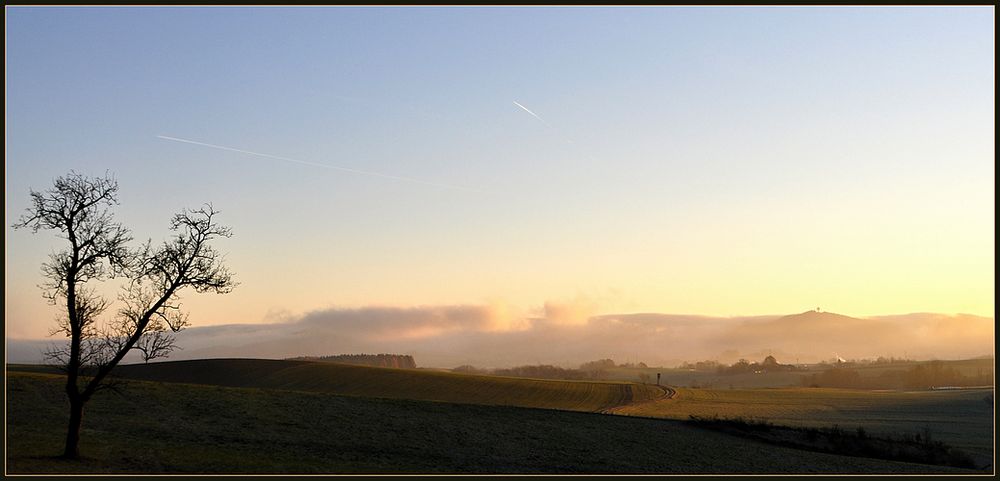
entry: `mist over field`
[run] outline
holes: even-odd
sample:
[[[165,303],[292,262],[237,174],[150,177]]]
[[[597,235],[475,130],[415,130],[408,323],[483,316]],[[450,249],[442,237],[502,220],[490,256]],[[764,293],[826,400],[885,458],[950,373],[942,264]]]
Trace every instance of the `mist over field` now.
[[[523,317],[497,306],[458,305],[399,308],[325,309],[267,324],[235,324],[188,328],[177,335],[179,349],[169,359],[174,360],[224,357],[277,358],[355,353],[393,353],[413,355],[418,366],[452,368],[466,363],[479,367],[508,367],[527,364],[550,364],[568,367],[599,358],[611,358],[619,362],[644,362],[651,366],[672,366],[684,361],[712,359],[730,363],[742,357],[755,361],[771,353],[783,362],[815,362],[839,356],[846,358],[905,357],[913,359],[960,359],[993,353],[994,319],[971,315],[949,315],[925,313],[857,318],[832,313],[811,311],[788,316],[716,317],[651,313],[587,315],[586,309],[549,303],[540,317]],[[43,345],[52,342],[8,340],[8,362],[40,362]]]

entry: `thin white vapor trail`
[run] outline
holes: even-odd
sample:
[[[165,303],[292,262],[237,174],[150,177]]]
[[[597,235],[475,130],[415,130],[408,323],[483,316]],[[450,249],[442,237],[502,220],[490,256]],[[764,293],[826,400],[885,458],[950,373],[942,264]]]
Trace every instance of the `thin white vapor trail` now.
[[[514,104],[548,126],[551,127],[551,126],[548,122],[543,119],[538,115],[526,107],[516,101],[513,101]]]
[[[536,118],[549,128],[555,131],[555,127],[535,113],[523,105],[516,101],[513,101],[514,104]],[[567,137],[564,139],[566,143],[576,145],[576,142]]]
[[[483,192],[477,189],[462,186],[432,182],[414,178],[380,173],[313,162],[269,154],[256,152],[230,147],[185,139],[162,135],[156,135],[157,138],[207,147],[241,153],[301,164],[306,165],[331,169],[372,176],[439,187],[476,192]]]

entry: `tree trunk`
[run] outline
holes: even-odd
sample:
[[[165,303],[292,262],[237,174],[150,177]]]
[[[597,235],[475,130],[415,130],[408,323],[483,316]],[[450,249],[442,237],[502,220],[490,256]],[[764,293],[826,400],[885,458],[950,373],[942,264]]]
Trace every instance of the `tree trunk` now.
[[[79,441],[82,422],[82,418],[84,403],[82,399],[70,399],[70,415],[64,452],[63,457],[69,459],[75,459],[79,458]]]

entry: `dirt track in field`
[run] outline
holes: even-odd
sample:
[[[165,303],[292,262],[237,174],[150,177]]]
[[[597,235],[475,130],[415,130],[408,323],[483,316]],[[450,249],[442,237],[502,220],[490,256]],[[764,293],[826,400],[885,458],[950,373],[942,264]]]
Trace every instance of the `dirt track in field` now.
[[[664,400],[672,399],[677,395],[677,391],[671,387],[663,386],[656,386],[662,391],[661,395],[651,399],[633,402],[628,402],[598,411],[604,414],[616,414],[621,408],[650,403],[657,402]]]

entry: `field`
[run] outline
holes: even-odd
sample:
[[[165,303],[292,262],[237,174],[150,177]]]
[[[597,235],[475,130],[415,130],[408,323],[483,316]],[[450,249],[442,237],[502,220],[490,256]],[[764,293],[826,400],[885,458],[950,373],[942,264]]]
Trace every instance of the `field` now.
[[[644,368],[630,368],[618,367],[607,370],[609,380],[630,381],[638,381],[641,373],[655,381],[657,373],[661,373],[661,384],[697,388],[726,389],[788,387],[798,387],[803,385],[802,378],[821,372],[829,367],[818,365],[811,365],[805,369],[797,371],[767,372],[759,374],[750,373],[740,374],[720,374],[714,371],[698,371],[685,369],[656,367]],[[859,364],[849,367],[857,372],[862,379],[875,379],[882,378],[888,373],[900,374],[920,364],[927,364],[928,361],[914,361],[906,363],[874,365]],[[994,359],[970,359],[968,360],[951,360],[943,361],[945,368],[953,369],[965,376],[974,376],[993,373]],[[900,384],[887,380],[886,388],[901,388]]]
[[[992,373],[994,369],[995,360],[991,358],[985,359],[949,360],[942,362],[945,367],[956,370],[961,374],[967,376],[974,376],[978,374],[988,373]],[[887,372],[892,371],[904,371],[921,364],[926,364],[930,361],[924,361],[920,362],[913,362],[885,365],[859,365],[854,367],[862,377],[878,377]]]
[[[326,393],[136,381],[120,395],[105,391],[88,404],[81,441],[82,461],[67,462],[52,457],[61,450],[66,418],[63,378],[53,374],[7,371],[7,473],[577,473],[971,473],[960,469],[831,455],[780,447],[693,427],[679,421],[525,408],[348,396]]]
[[[979,389],[944,391],[873,391],[813,388],[754,389],[706,389],[678,388],[674,399],[637,404],[617,409],[620,414],[688,420],[689,416],[762,418],[779,425],[822,427],[837,425],[850,431],[861,425],[871,434],[892,435],[921,433],[926,427],[933,437],[965,451],[974,456],[981,465],[992,461],[994,440],[994,405],[992,401],[993,389]]]
[[[321,362],[248,359],[216,359],[119,366],[116,372],[119,377],[144,380],[331,393],[342,395],[527,407],[596,412],[637,401],[650,400],[664,396],[664,390],[656,386],[635,383],[544,380],[473,375],[427,370],[382,368]]]
[[[655,382],[657,373],[661,373],[661,384],[675,386],[720,388],[724,389],[731,386],[735,388],[754,388],[800,386],[802,377],[819,371],[785,372],[777,372],[758,374],[749,373],[745,374],[722,375],[715,372],[709,372],[670,368],[615,368],[608,371],[609,380],[628,381],[638,381],[640,372],[648,375],[652,382]]]

